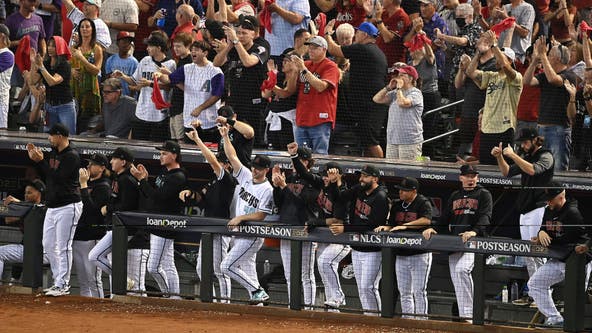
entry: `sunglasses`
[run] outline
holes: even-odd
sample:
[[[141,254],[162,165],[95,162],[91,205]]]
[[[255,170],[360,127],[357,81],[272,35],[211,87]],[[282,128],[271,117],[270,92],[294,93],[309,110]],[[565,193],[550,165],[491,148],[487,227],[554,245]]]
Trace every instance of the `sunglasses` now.
[[[119,91],[121,90],[103,90],[104,95],[105,94],[109,94],[114,93]]]

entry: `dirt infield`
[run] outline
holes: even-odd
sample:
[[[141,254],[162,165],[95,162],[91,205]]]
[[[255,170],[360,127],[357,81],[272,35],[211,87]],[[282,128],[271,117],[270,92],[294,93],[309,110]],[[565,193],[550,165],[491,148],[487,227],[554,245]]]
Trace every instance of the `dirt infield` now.
[[[434,333],[439,331],[432,330],[401,328],[380,325],[341,323],[337,321],[325,321],[318,319],[289,318],[283,319],[258,315],[195,310],[174,306],[172,302],[167,302],[168,305],[139,305],[118,303],[110,300],[101,300],[72,296],[58,298],[38,297],[30,295],[6,295],[0,295],[0,331],[5,332],[122,332],[136,333],[151,332],[254,332],[357,332],[393,332]]]

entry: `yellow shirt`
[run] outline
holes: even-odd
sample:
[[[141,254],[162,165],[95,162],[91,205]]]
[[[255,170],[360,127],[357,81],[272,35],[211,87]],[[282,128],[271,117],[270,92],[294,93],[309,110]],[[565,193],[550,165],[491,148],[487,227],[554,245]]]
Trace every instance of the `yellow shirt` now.
[[[517,108],[522,89],[522,75],[518,72],[513,80],[509,79],[503,72],[493,72],[487,71],[482,73],[482,77],[480,89],[486,89],[486,98],[482,116],[481,131],[487,134],[498,133],[502,133],[511,128],[515,129],[517,122]]]

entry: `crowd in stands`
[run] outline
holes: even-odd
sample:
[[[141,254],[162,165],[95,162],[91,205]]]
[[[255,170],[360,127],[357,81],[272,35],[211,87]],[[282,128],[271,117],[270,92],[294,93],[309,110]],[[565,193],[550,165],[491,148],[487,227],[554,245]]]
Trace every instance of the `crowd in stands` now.
[[[225,106],[254,129],[253,145],[260,148],[281,149],[292,140],[311,148],[315,154],[341,153],[340,145],[350,144],[352,137],[362,156],[412,160],[435,154],[443,141],[423,142],[445,132],[445,114],[459,130],[452,140],[460,163],[498,164],[490,151],[500,143],[510,145],[522,128],[536,128],[555,157],[555,170],[588,170],[592,167],[590,117],[592,113],[592,62],[589,33],[592,29],[592,3],[588,0],[483,0],[353,0],[349,1],[245,0],[178,0],[170,1],[148,0],[0,0],[0,115],[0,128],[26,126],[29,131],[46,131],[57,123],[66,124],[73,134],[159,141],[170,139],[187,142],[186,133],[197,127],[202,138],[215,144],[222,141],[216,128],[220,120],[217,110]],[[425,113],[454,101],[463,101],[439,112]]]

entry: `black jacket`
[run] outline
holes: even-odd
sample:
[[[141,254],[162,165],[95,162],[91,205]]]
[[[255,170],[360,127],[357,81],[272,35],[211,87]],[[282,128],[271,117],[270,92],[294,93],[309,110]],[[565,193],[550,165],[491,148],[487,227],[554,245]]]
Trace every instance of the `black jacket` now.
[[[544,214],[540,231],[544,231],[552,238],[550,247],[555,247],[562,248],[569,247],[572,251],[576,244],[583,244],[587,242],[586,229],[583,225],[585,222],[579,210],[577,201],[569,198],[560,210],[551,210],[547,207]],[[559,260],[565,261],[567,257]]]
[[[81,190],[81,193],[83,205],[83,210],[76,229],[74,240],[84,241],[101,239],[106,234],[105,223],[105,218],[101,212],[101,207],[107,205],[110,199],[111,193],[111,185],[107,177],[102,177],[96,180],[89,180],[87,188]]]
[[[474,189],[468,192],[463,189],[455,191],[451,194],[440,218],[434,226],[438,233],[457,235],[467,231],[473,231],[477,233],[477,237],[486,235],[486,229],[490,222],[492,214],[492,197],[490,192],[479,185]]]
[[[48,208],[55,208],[82,201],[81,200],[79,178],[80,158],[78,152],[69,145],[59,153],[55,148],[48,154],[48,158],[41,161],[37,164],[38,167],[45,178],[47,190],[45,200]]]

